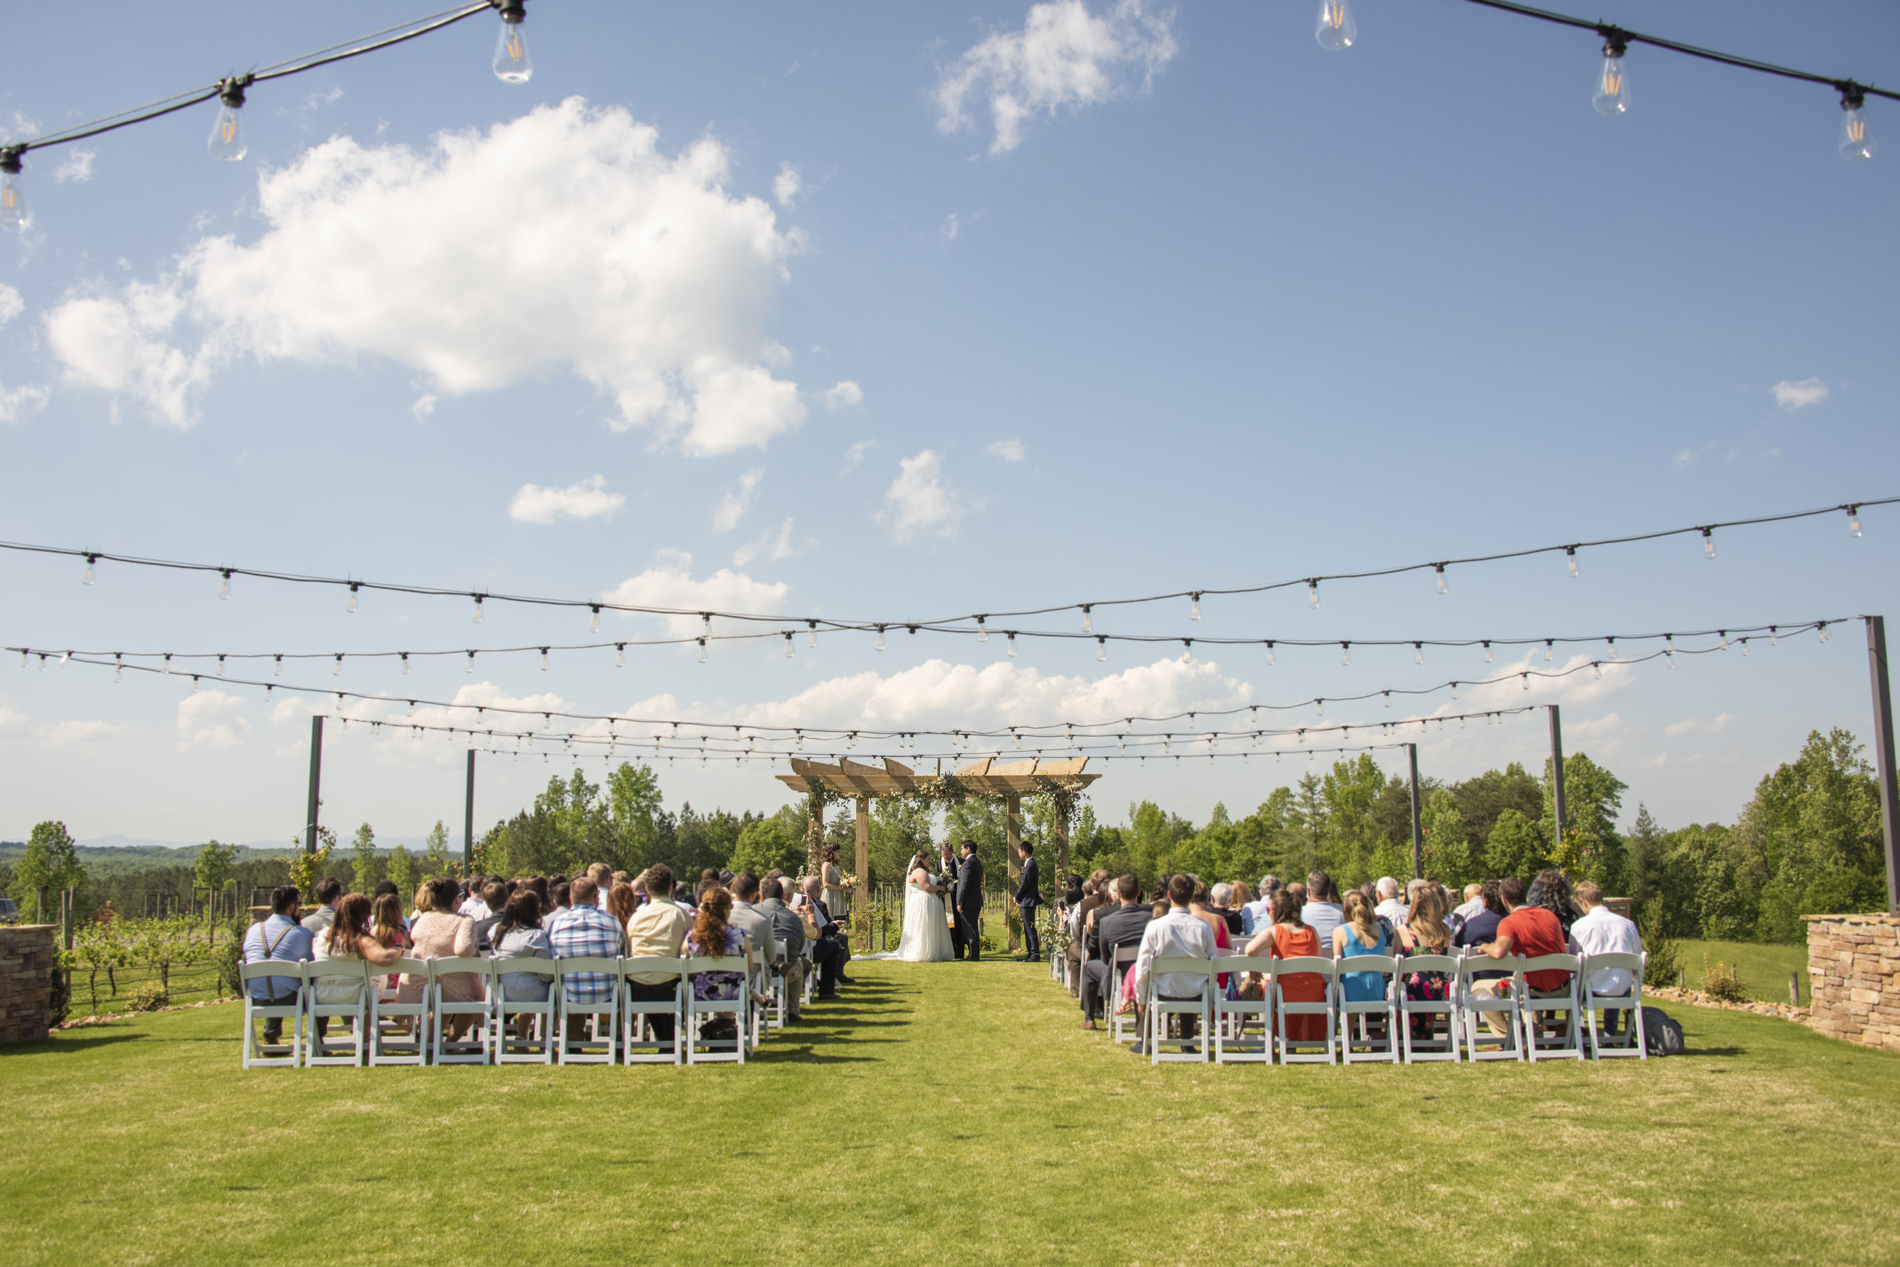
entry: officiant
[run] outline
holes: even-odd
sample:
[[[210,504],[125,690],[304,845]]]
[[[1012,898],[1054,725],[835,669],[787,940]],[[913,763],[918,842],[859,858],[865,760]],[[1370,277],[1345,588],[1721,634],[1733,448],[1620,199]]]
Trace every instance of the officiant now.
[[[958,883],[960,867],[947,838],[940,846],[940,862],[941,872],[939,882],[945,891],[946,901],[946,910],[955,958],[960,959],[965,957],[967,938],[963,920],[954,900],[960,891]]]

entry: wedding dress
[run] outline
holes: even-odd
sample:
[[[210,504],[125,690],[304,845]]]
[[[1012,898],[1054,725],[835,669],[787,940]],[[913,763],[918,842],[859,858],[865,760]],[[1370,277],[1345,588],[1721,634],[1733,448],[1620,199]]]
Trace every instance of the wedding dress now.
[[[930,893],[908,881],[902,934],[895,958],[902,961],[919,962],[947,961],[953,959],[953,945],[947,922],[943,895]]]

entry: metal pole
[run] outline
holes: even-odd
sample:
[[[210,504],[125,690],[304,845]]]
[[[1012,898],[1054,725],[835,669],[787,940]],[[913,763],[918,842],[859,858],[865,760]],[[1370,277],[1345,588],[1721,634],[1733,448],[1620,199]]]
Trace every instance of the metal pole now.
[[[471,747],[467,753],[466,796],[465,801],[465,831],[464,872],[465,876],[472,874],[472,860],[475,786],[476,750]]]
[[[1423,879],[1422,836],[1420,817],[1417,753],[1415,743],[1407,743],[1406,747],[1408,752],[1412,846],[1415,879]]]
[[[323,715],[313,715],[310,745],[310,761],[305,849],[306,853],[315,853],[317,849],[320,798],[319,798],[323,725]]]
[[[1552,770],[1553,803],[1555,818],[1555,838],[1552,850],[1560,852],[1567,818],[1563,776],[1563,758],[1560,716],[1560,706],[1553,704],[1547,705],[1550,714],[1549,718]]]
[[[1896,788],[1895,747],[1892,725],[1892,709],[1883,616],[1870,616],[1866,621],[1874,710],[1874,743],[1879,789],[1890,912],[1900,912],[1900,853],[1896,840],[1896,814],[1900,812],[1900,789]]]

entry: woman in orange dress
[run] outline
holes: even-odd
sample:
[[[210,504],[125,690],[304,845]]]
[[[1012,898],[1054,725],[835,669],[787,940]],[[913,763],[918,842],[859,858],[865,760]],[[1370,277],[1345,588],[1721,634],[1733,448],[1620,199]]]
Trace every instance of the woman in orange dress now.
[[[1318,933],[1301,922],[1299,898],[1288,889],[1281,889],[1272,896],[1272,925],[1255,936],[1244,951],[1247,956],[1265,955],[1276,958],[1323,957]],[[1295,973],[1278,978],[1281,1000],[1290,1003],[1316,1003],[1325,1001],[1325,978],[1315,973]],[[1285,1019],[1287,1040],[1294,1042],[1325,1042],[1327,1018],[1323,1013],[1289,1014]]]

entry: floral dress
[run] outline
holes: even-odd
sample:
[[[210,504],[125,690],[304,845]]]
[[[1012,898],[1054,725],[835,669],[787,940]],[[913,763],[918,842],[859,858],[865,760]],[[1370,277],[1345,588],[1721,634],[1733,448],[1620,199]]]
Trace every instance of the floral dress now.
[[[1402,976],[1406,997],[1410,1001],[1445,1001],[1449,996],[1449,975],[1441,972],[1403,971]],[[1435,948],[1424,943],[1411,944],[1409,938],[1402,938],[1394,948],[1401,958],[1417,955],[1445,955],[1450,953],[1449,945]],[[1430,1041],[1436,1019],[1435,1013],[1413,1015],[1410,1019],[1413,1041]]]
[[[742,997],[745,975],[741,972],[716,971],[696,973],[692,979],[694,997],[699,1000],[736,1000]],[[714,958],[721,957],[741,957],[743,953],[743,933],[739,928],[727,926],[724,950],[713,952],[701,947],[692,933],[686,939],[686,954],[690,957]]]

